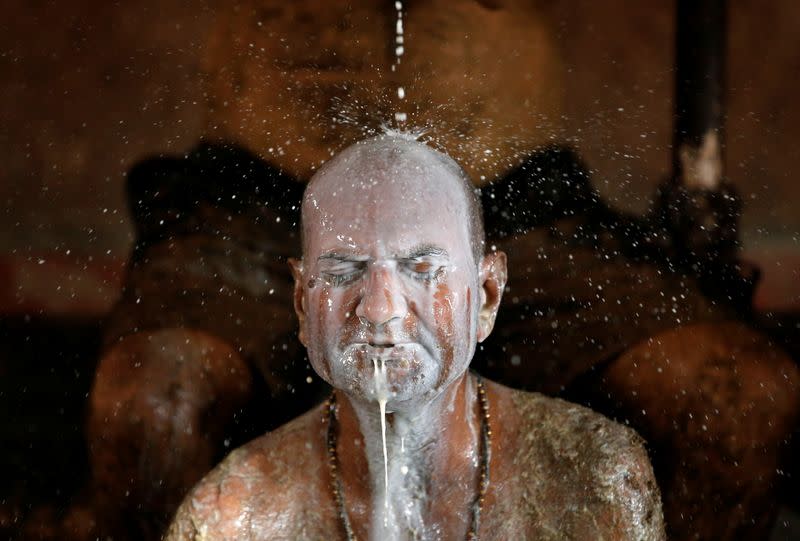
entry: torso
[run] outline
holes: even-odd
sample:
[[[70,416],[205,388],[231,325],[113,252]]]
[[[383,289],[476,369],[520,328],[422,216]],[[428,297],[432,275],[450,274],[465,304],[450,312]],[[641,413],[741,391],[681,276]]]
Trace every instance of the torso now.
[[[514,390],[488,382],[492,420],[491,480],[483,511],[479,539],[525,539],[548,540],[572,539],[657,540],[664,539],[659,496],[646,453],[637,434],[587,409],[560,400]],[[342,539],[346,539],[331,493],[322,407],[318,408],[237,450],[201,482],[182,506],[167,539],[318,540]]]
[[[494,410],[504,412],[504,423],[497,427],[492,462],[492,481],[481,539],[535,539],[540,541],[569,539],[604,540],[640,540],[663,539],[663,523],[659,493],[642,440],[636,433],[584,407],[541,395],[501,388],[504,392],[495,393]]]

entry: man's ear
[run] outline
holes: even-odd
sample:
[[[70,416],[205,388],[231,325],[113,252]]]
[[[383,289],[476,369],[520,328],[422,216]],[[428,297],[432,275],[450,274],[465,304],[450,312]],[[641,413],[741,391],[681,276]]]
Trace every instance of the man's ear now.
[[[298,334],[300,342],[306,347],[306,317],[305,294],[305,285],[303,282],[303,261],[295,258],[289,258],[288,261],[294,279],[293,302],[294,309],[298,319],[299,325],[299,330]]]
[[[481,288],[480,292],[481,304],[478,316],[477,340],[482,343],[492,331],[500,304],[507,279],[507,263],[506,254],[501,251],[494,251],[485,255],[481,263],[480,276]]]

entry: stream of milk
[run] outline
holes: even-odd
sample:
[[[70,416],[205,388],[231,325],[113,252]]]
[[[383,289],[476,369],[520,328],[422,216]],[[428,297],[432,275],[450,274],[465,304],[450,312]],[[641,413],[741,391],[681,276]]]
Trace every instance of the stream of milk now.
[[[386,439],[386,405],[389,395],[388,387],[385,368],[385,360],[372,358],[374,372],[375,394],[379,405],[381,425],[382,443],[384,463],[384,506],[385,510],[384,517],[384,524],[388,523],[389,494],[388,469],[388,457]]]
[[[388,454],[386,436],[386,406],[389,396],[389,392],[384,359],[372,358],[374,373],[375,396],[379,406],[380,413],[382,444],[384,467],[384,526],[388,525],[390,512],[389,507],[389,479]],[[395,60],[391,67],[391,71],[395,72],[400,63],[405,50],[404,45],[403,4],[401,0],[396,0],[394,4],[396,9],[395,42]],[[394,116],[398,129],[402,129],[407,119],[407,113],[400,111],[395,111]],[[403,86],[397,85],[397,96],[400,101],[405,100],[406,92]],[[401,438],[401,453],[405,452],[404,438]],[[407,474],[408,468],[403,466],[403,475]]]
[[[395,4],[397,15],[395,30],[395,61],[391,67],[392,71],[396,71],[397,67],[401,63],[401,58],[404,53],[404,42],[403,11],[403,1],[397,0]],[[400,129],[407,119],[407,113],[398,110],[394,115],[395,120]],[[406,94],[403,86],[398,86],[397,91],[398,100],[404,100]]]
[[[378,401],[380,410],[385,480],[384,493],[385,521],[388,520],[389,495],[388,476],[388,458],[386,440],[386,405],[388,398],[388,388],[385,369],[385,361],[381,359],[373,359],[376,397]],[[401,0],[396,0],[394,4],[396,10],[395,39],[395,61],[391,67],[392,71],[396,71],[404,51],[403,4]],[[398,111],[393,115],[400,129],[407,119],[407,113]],[[397,94],[399,100],[404,100],[406,95],[404,87],[398,85]]]

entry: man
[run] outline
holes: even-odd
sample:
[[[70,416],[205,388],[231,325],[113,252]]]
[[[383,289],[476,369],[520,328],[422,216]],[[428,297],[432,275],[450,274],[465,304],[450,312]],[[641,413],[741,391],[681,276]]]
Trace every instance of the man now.
[[[463,170],[448,157],[416,141],[397,135],[383,135],[351,146],[327,163],[312,179],[302,200],[303,259],[292,264],[295,281],[294,305],[300,322],[300,336],[315,370],[335,389],[328,402],[234,452],[196,487],[181,506],[166,539],[362,539],[385,540],[428,539],[601,539],[664,540],[659,494],[645,450],[635,433],[577,405],[509,389],[467,372],[477,344],[490,334],[506,282],[506,254],[494,250],[484,253],[480,204]]]

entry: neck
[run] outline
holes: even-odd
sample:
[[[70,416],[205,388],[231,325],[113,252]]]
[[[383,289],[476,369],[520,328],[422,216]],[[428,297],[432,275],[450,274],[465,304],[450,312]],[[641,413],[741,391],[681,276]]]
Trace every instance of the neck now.
[[[348,502],[364,502],[366,506],[348,506],[350,510],[360,507],[372,510],[359,516],[351,511],[354,528],[369,532],[372,539],[398,540],[404,539],[453,538],[448,532],[466,531],[469,505],[476,488],[475,482],[480,453],[479,442],[480,420],[478,416],[476,385],[472,377],[466,373],[430,402],[418,406],[387,413],[385,417],[385,449],[388,468],[385,469],[381,411],[377,402],[358,402],[337,389],[339,429],[338,449],[342,482]],[[359,519],[369,523],[369,527],[358,528]]]

